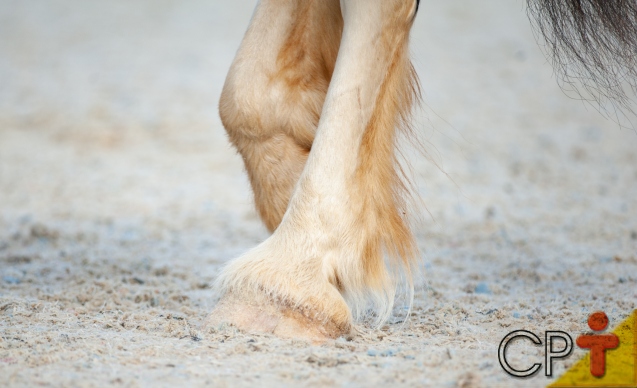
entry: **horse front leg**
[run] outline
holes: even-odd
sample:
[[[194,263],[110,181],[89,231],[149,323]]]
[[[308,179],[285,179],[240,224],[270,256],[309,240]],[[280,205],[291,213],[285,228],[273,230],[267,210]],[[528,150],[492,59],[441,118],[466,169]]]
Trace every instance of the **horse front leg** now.
[[[397,0],[343,0],[340,4],[343,26],[337,57],[309,155],[291,195],[290,201],[280,223],[271,236],[260,245],[227,265],[217,281],[223,295],[208,320],[209,326],[228,321],[242,329],[265,331],[288,337],[301,337],[316,341],[337,337],[348,332],[355,316],[374,306],[381,322],[391,313],[395,286],[384,255],[388,255],[391,263],[401,267],[409,274],[416,253],[414,241],[405,218],[404,187],[399,177],[395,153],[396,130],[406,118],[415,97],[415,75],[408,58],[408,36],[416,10],[416,2]],[[259,7],[248,33],[253,30],[260,14]]]
[[[248,30],[238,51],[225,82],[219,105],[220,116],[231,141],[242,156],[251,184],[258,213],[269,230],[273,231],[279,224],[286,210],[293,190],[304,167],[312,145],[326,93],[333,72],[341,37],[342,21],[338,0],[316,1],[286,0],[262,0],[258,5]]]

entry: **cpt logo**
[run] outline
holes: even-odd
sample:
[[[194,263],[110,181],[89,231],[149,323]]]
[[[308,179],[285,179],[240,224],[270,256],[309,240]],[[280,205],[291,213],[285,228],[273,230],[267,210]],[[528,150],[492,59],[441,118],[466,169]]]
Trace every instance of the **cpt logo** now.
[[[618,348],[620,341],[619,337],[612,333],[607,334],[592,333],[579,336],[576,341],[577,346],[590,351],[590,375],[597,377],[604,376],[606,369],[606,350]],[[536,345],[542,345],[540,338],[532,332],[525,330],[516,330],[506,335],[501,342],[498,349],[498,357],[500,364],[505,371],[512,376],[523,378],[533,376],[542,368],[542,363],[535,363],[526,369],[517,369],[511,366],[507,359],[507,346],[513,341],[517,339],[530,341]],[[561,331],[546,331],[544,337],[544,356],[545,375],[551,378],[554,360],[566,358],[573,352],[573,340],[568,333]],[[609,320],[605,312],[595,312],[588,317],[588,326],[595,332],[601,332],[607,328]],[[564,345],[559,348],[554,345],[559,341]]]
[[[507,347],[513,340],[520,339],[528,339],[536,345],[542,345],[542,342],[538,336],[531,332],[526,330],[516,330],[506,335],[501,342],[498,349],[498,357],[500,364],[505,371],[512,376],[524,378],[532,376],[542,368],[542,363],[535,363],[527,369],[516,369],[510,365],[507,359]],[[568,333],[561,331],[545,331],[545,375],[549,377],[552,376],[552,367],[554,359],[560,359],[568,357],[572,353],[573,347],[573,341]],[[554,350],[554,339],[560,338],[565,344],[564,348],[558,351]]]

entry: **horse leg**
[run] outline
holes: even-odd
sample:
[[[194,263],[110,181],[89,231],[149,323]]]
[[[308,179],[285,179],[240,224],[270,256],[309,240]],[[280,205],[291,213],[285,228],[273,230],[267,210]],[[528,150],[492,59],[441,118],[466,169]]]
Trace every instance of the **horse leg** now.
[[[412,235],[404,218],[405,211],[401,194],[404,187],[397,172],[395,153],[395,136],[397,128],[408,114],[414,98],[415,75],[408,58],[408,35],[416,10],[416,2],[400,0],[341,0],[340,8],[344,26],[337,58],[310,153],[294,188],[287,209],[273,235],[257,247],[229,264],[217,280],[224,295],[207,320],[209,325],[230,322],[243,329],[271,332],[281,336],[302,337],[318,341],[348,333],[352,323],[352,308],[356,314],[374,303],[381,320],[390,314],[395,288],[383,256],[383,252],[408,271],[415,255],[415,246]],[[252,31],[260,12],[267,3],[261,3],[248,33]]]
[[[332,74],[341,37],[342,21],[338,0],[312,1],[286,0],[282,1],[262,0],[258,5],[250,25],[232,65],[223,88],[219,106],[222,121],[231,141],[241,154],[249,176],[254,195],[257,211],[269,230],[273,231],[280,223],[311,148],[323,103]]]

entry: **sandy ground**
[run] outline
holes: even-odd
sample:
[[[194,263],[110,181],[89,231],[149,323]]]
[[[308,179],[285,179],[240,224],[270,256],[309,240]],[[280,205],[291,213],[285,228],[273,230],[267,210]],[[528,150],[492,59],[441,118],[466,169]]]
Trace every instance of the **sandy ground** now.
[[[242,162],[228,144],[215,107],[226,72],[251,15],[254,1],[36,1],[0,0],[0,386],[176,386],[276,386],[543,386],[552,380],[542,374],[526,380],[513,380],[498,366],[497,345],[510,330],[526,329],[541,335],[544,330],[563,330],[575,336],[586,330],[587,315],[594,310],[606,310],[613,326],[637,307],[637,134],[603,118],[591,107],[565,96],[553,78],[551,69],[535,42],[521,1],[423,1],[413,32],[414,60],[422,80],[426,104],[417,122],[431,158],[415,155],[411,160],[420,196],[426,205],[417,232],[425,273],[410,319],[403,323],[399,315],[378,331],[362,326],[361,335],[320,346],[223,329],[206,332],[199,327],[219,296],[210,286],[223,263],[268,237],[255,213]],[[511,364],[522,367],[539,360],[542,349],[520,343],[511,348]],[[555,363],[556,376],[584,353],[579,350],[567,360]]]

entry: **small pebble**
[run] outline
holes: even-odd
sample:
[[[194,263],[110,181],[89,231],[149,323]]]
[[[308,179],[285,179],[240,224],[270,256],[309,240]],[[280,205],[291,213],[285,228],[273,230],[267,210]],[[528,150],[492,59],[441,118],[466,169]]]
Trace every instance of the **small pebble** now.
[[[477,294],[490,294],[492,293],[487,283],[483,282],[480,282],[475,288],[474,292]]]
[[[11,276],[8,275],[3,277],[4,282],[11,284],[19,284],[21,283],[21,279]]]
[[[378,355],[378,351],[374,349],[368,349],[367,354],[368,356],[375,357]]]
[[[395,351],[391,349],[387,349],[387,350],[382,351],[380,355],[383,357],[391,357],[395,356],[396,352]]]
[[[519,312],[514,312],[513,315],[514,318],[520,318],[520,316],[521,316]]]

